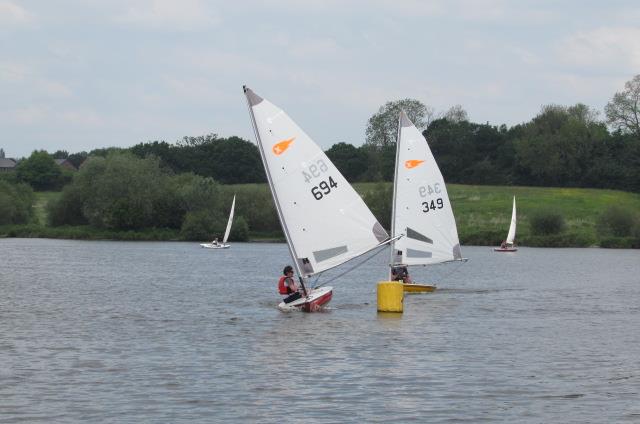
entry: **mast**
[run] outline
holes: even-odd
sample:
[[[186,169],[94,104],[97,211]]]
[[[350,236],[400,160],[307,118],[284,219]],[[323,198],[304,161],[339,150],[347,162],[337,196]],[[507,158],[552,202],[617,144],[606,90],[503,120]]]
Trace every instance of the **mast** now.
[[[396,144],[396,156],[395,163],[394,180],[392,204],[391,231],[390,254],[390,258],[389,279],[391,279],[391,274],[392,268],[394,264],[395,250],[396,222],[395,223],[396,207],[396,202],[398,178],[398,173],[400,150],[401,121],[403,112],[401,109],[398,119],[398,126]]]
[[[305,296],[307,296],[307,290],[304,284],[304,279],[297,259],[298,257],[295,251],[288,228],[282,214],[281,207],[278,197],[274,189],[271,174],[268,168],[263,145],[259,133],[248,92],[250,92],[255,95],[247,86],[243,86],[243,91],[246,97],[252,123],[259,150],[269,185],[276,208],[280,222],[284,231],[285,236],[289,250]]]

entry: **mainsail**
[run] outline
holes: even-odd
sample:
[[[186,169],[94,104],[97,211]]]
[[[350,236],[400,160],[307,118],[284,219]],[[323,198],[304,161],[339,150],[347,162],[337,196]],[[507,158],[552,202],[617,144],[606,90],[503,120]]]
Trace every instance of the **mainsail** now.
[[[248,88],[244,87],[260,152],[279,217],[297,270],[301,277],[307,277],[337,266],[376,247],[387,239],[388,235],[361,198],[320,148],[285,112]]]
[[[235,195],[234,195],[231,208],[229,217],[223,240],[224,245],[227,241],[230,231],[232,224],[234,214],[235,202]]]
[[[507,245],[513,245],[515,237],[516,231],[516,206],[515,197],[514,195],[513,201],[513,205],[511,221],[506,241]]]
[[[392,224],[392,238],[399,234],[405,235],[392,243],[391,265],[427,265],[462,259],[456,224],[443,177],[425,138],[413,124],[403,111],[399,117],[393,201]]]

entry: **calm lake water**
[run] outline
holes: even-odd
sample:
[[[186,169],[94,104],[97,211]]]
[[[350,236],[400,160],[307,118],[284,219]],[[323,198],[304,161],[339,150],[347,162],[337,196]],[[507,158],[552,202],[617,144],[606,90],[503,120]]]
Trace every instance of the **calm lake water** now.
[[[414,269],[414,281],[438,282],[438,292],[407,296],[404,315],[376,313],[376,283],[386,275],[387,250],[332,283],[334,297],[326,313],[282,313],[277,308],[276,282],[284,265],[291,262],[286,244],[235,244],[222,252],[203,249],[195,243],[76,241],[33,239],[0,239],[0,423],[92,422],[168,423],[183,422],[337,423],[348,422],[466,422],[595,423],[640,422],[640,251],[593,249],[522,249],[514,254],[495,253],[488,247],[462,247],[470,262]],[[351,267],[351,262],[333,272],[335,276]],[[317,284],[331,281],[331,275],[324,275]]]

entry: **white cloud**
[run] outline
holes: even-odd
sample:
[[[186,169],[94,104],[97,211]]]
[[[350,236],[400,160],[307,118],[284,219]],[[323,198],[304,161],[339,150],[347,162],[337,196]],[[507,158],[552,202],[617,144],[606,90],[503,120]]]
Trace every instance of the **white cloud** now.
[[[19,63],[11,62],[0,62],[0,82],[11,83],[16,83],[24,80],[29,70],[25,65]]]
[[[59,110],[43,104],[38,104],[16,109],[7,113],[6,112],[7,124],[30,127],[35,126],[46,126],[51,128],[53,123],[53,127],[60,124],[66,127],[70,126],[76,129],[91,128],[102,128],[105,124],[104,119],[94,111],[85,109],[68,108]]]
[[[27,93],[31,95],[41,96],[49,98],[66,98],[72,96],[73,92],[67,85],[53,79],[41,76],[32,68],[22,63],[14,62],[0,62],[0,83],[6,87],[11,86],[18,87],[18,91],[21,95]]]
[[[223,100],[228,100],[227,91],[212,83],[211,79],[195,77],[180,77],[167,75],[163,77],[164,83],[169,87],[171,91],[177,95],[179,99],[186,100],[210,102]]]
[[[105,123],[103,118],[94,111],[83,109],[84,110],[72,109],[59,112],[56,112],[55,118],[63,122],[77,127],[86,128],[96,128],[103,127]]]
[[[129,6],[125,13],[120,16],[117,20],[124,23],[157,29],[178,30],[187,31],[213,27],[219,24],[220,18],[200,0],[183,0],[179,2],[171,0],[142,0],[136,2],[134,6]]]
[[[33,21],[33,16],[26,10],[10,1],[6,0],[0,0],[0,24],[3,24],[12,25],[10,24],[19,25],[27,24]]]
[[[21,125],[29,126],[33,125],[40,124],[44,121],[49,113],[47,106],[33,105],[23,108],[17,109],[6,114],[7,118],[7,123],[15,123]]]
[[[634,27],[603,27],[590,31],[580,31],[565,38],[556,49],[560,61],[569,65],[610,69],[630,68],[634,70],[640,69],[640,28]]]
[[[43,79],[38,81],[38,87],[42,93],[48,96],[58,98],[64,97],[68,97],[72,96],[73,92],[69,87],[62,83],[55,81]]]

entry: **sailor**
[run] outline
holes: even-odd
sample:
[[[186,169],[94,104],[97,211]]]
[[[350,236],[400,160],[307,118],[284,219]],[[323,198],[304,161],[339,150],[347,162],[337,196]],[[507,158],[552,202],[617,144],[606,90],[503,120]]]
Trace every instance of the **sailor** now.
[[[278,284],[278,289],[280,294],[285,296],[284,301],[285,303],[289,303],[302,297],[300,293],[299,293],[297,285],[294,279],[294,273],[293,268],[288,264],[283,270],[283,276],[280,277]]]
[[[215,238],[212,243],[215,247],[216,246],[218,245],[218,240],[219,239]]]
[[[408,269],[407,266],[401,266],[403,265],[400,266],[392,267],[391,274],[392,278],[390,278],[394,281],[400,281],[404,283],[409,284],[412,282],[410,277],[408,273]]]

